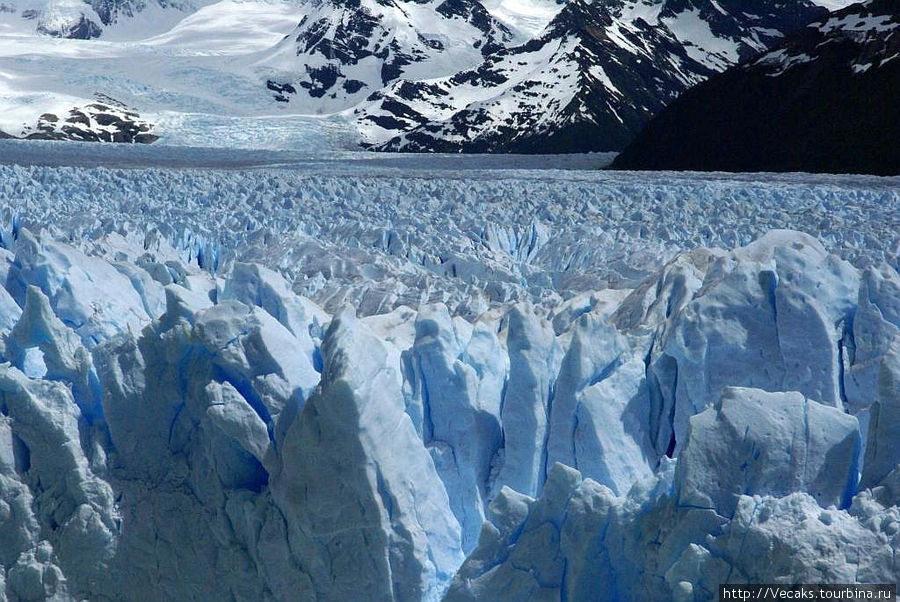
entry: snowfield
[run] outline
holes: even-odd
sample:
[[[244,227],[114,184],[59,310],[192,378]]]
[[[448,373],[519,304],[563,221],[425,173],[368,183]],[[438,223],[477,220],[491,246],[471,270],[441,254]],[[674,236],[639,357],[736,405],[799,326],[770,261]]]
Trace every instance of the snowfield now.
[[[897,583],[900,572],[900,179],[849,176],[635,173],[536,168],[535,158],[417,157],[153,149],[129,151],[2,143],[0,157],[0,600],[144,600],[302,600],[711,600],[720,583],[774,582]],[[65,166],[34,165],[33,148]],[[580,165],[607,159],[586,155]]]

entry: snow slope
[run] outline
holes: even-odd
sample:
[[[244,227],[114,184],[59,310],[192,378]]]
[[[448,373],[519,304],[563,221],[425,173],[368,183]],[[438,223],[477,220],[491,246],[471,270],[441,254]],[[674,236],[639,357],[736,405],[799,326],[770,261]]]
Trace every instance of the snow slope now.
[[[540,33],[560,11],[565,3],[558,0],[482,0],[481,4],[496,19],[502,23],[515,35],[518,40],[524,41],[533,37]]]
[[[0,130],[12,136],[25,136],[38,130],[38,120],[44,113],[63,118],[73,109],[82,110],[102,98],[117,103],[154,127],[152,132],[170,143],[259,148],[312,148],[311,140],[328,140],[331,148],[346,145],[340,133],[331,134],[336,125],[319,119],[298,117],[300,112],[275,104],[265,86],[267,75],[257,68],[258,55],[279,42],[297,24],[299,7],[293,2],[242,1],[224,0],[188,11],[149,7],[133,19],[124,19],[109,27],[98,40],[51,39],[10,28],[0,30]]]
[[[460,169],[457,159],[418,164],[340,157],[285,166],[211,170],[0,166],[0,357],[0,599],[144,600],[149,590],[162,599],[359,599],[400,600],[557,598],[708,600],[720,582],[772,581],[788,573],[811,582],[897,582],[899,541],[900,293],[897,179],[663,174]],[[4,142],[7,157],[26,143]],[[778,222],[809,231],[772,230]]]

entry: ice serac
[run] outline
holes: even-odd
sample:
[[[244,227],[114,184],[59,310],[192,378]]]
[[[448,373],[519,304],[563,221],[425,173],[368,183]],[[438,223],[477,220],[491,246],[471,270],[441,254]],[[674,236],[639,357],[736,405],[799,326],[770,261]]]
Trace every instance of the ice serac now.
[[[721,527],[707,542],[690,544],[666,572],[665,577],[675,600],[715,600],[719,583],[762,583],[775,576],[789,574],[800,583],[864,583],[895,582],[898,574],[891,547],[896,545],[896,508],[883,506],[874,500],[868,491],[854,497],[852,508],[847,511],[821,508],[811,496],[801,493],[793,493],[781,498],[740,496],[733,520]]]
[[[823,508],[810,493],[796,492],[779,497],[767,495],[736,495],[733,517],[724,517],[709,509],[680,504],[674,489],[676,462],[664,459],[657,475],[636,483],[626,496],[616,497],[609,489],[560,465],[553,467],[541,497],[534,499],[504,489],[491,505],[490,522],[486,524],[478,545],[452,581],[447,600],[591,599],[605,601],[671,600],[696,602],[716,599],[719,584],[763,583],[777,580],[780,575],[795,575],[804,582],[863,583],[893,582],[898,576],[894,553],[900,531],[897,508],[883,503],[869,490],[855,496],[849,509]],[[726,480],[734,467],[710,465],[709,471]]]
[[[767,495],[782,497],[794,492],[807,492],[823,507],[847,508],[856,491],[861,447],[858,420],[838,410],[808,399],[795,392],[769,393],[754,389],[726,388],[718,404],[691,418],[687,441],[678,460],[675,484],[680,504],[713,509],[722,516],[732,517],[741,495]]]
[[[725,253],[721,250],[701,248],[677,256],[652,277],[646,279],[623,301],[609,319],[618,330],[632,333],[648,341],[639,347],[645,351],[646,381],[649,408],[648,437],[657,457],[673,454],[675,447],[674,424],[675,392],[678,382],[678,365],[673,358],[664,352],[665,343],[672,331],[678,327],[678,318],[702,287],[707,271],[714,261]]]
[[[863,470],[860,487],[874,487],[889,479],[892,472],[900,475],[900,446],[898,442],[900,435],[900,335],[896,335],[891,346],[880,362],[877,391],[870,412]],[[895,501],[900,502],[900,496]]]
[[[49,298],[53,310],[62,322],[76,331],[84,343],[89,346],[123,331],[139,332],[152,318],[145,310],[143,300],[134,288],[130,280],[107,262],[95,257],[91,257],[72,247],[52,240],[42,240],[23,228],[15,244],[15,259],[10,269],[7,287],[17,301],[23,305],[28,284],[36,286]]]
[[[506,341],[510,364],[510,371],[500,411],[503,428],[502,464],[493,486],[498,490],[505,485],[521,493],[533,496],[539,492],[546,477],[547,439],[549,435],[551,408],[555,381],[561,357],[561,351],[550,324],[536,315],[533,308],[525,303],[512,308],[507,317],[508,322]]]
[[[348,309],[333,319],[323,342],[323,372],[321,384],[287,434],[282,449],[283,470],[274,488],[275,498],[285,513],[295,517],[290,534],[291,545],[317,596],[329,599],[350,599],[362,592],[371,600],[406,600],[435,599],[462,559],[460,531],[444,486],[402,403],[400,367],[389,364],[387,348]]]
[[[842,360],[844,368],[844,384],[847,403],[856,412],[869,406],[878,395],[878,381],[884,356],[890,350],[892,343],[900,334],[900,274],[887,263],[883,263],[863,270],[856,309],[850,329],[845,326],[845,335],[842,348]]]
[[[11,521],[9,527],[3,528],[5,555],[20,553],[15,566],[10,571],[9,585],[14,594],[26,599],[38,592],[42,598],[46,587],[57,583],[43,582],[41,577],[62,582],[63,572],[78,575],[79,581],[71,587],[73,596],[90,596],[111,566],[116,550],[116,539],[121,523],[115,506],[113,488],[95,474],[81,446],[79,431],[80,412],[68,388],[57,382],[30,379],[17,369],[3,363],[0,367],[0,409],[3,415],[3,473],[0,497],[5,522]]]
[[[733,519],[710,545],[710,561],[700,566],[707,569],[714,564],[732,566],[730,574],[717,571],[711,574],[732,582],[757,583],[765,582],[770,576],[790,574],[801,583],[896,583],[898,575],[894,550],[897,544],[897,507],[882,507],[867,492],[857,496],[849,510],[822,509],[811,496],[799,492],[780,498],[741,497]],[[762,559],[755,552],[767,550]]]
[[[0,525],[0,540],[6,543],[0,554],[0,562],[6,567],[14,563],[19,553],[39,541],[40,527],[32,509],[33,498],[27,485],[21,482],[19,472],[26,468],[28,464],[27,448],[19,435],[13,432],[11,419],[5,414],[0,421],[0,506],[4,519]]]
[[[17,322],[21,314],[21,309],[7,289],[4,287],[0,287],[0,329],[5,330],[10,330]],[[4,248],[0,248],[0,281],[5,285],[8,274],[15,257],[13,253]],[[0,236],[1,241],[4,236]]]
[[[465,562],[452,583],[445,600],[452,601],[491,599],[514,600],[545,600],[558,599],[561,587],[566,577],[566,559],[561,547],[567,509],[570,500],[583,485],[580,472],[557,463],[552,467],[541,496],[536,500],[503,487],[491,506],[491,523],[486,523],[478,547]]]
[[[679,254],[650,277],[641,282],[621,303],[608,320],[621,331],[649,330],[660,326],[664,335],[667,329],[667,319],[680,313],[696,294],[703,284],[707,271],[714,260],[726,254],[723,250],[700,247],[690,251]]]
[[[278,444],[306,399],[319,381],[319,375],[314,368],[308,333],[302,331],[297,338],[268,313],[257,307],[233,301],[224,301],[197,315],[194,331],[206,352],[212,357],[212,370],[214,375],[233,384],[259,412],[273,434],[273,440]]]
[[[95,419],[102,416],[99,386],[90,354],[82,344],[79,336],[57,318],[50,306],[49,300],[39,288],[29,285],[26,292],[24,310],[19,320],[5,340],[5,356],[28,376],[70,383],[74,399],[88,419]]]
[[[214,306],[209,298],[171,283],[167,288],[167,313],[144,329],[138,338],[127,332],[95,348],[93,354],[103,392],[103,409],[109,432],[113,470],[111,477],[119,497],[123,527],[118,543],[114,574],[128,574],[128,578],[105,582],[102,590],[122,599],[133,599],[150,586],[167,598],[259,598],[265,590],[281,592],[288,586],[300,590],[302,572],[294,569],[273,575],[287,560],[260,567],[267,553],[259,550],[259,541],[265,541],[269,551],[287,559],[285,518],[274,505],[267,485],[281,467],[274,442],[280,427],[290,423],[313,384],[303,385],[304,376],[316,373],[295,337],[264,310],[231,300]]]
[[[15,564],[9,568],[7,578],[9,598],[3,597],[3,600],[37,600],[64,601],[72,599],[65,576],[56,564],[52,546],[47,541],[42,541],[37,546],[22,553],[18,558]]]
[[[658,476],[647,478],[623,497],[613,495],[612,490],[558,463],[551,467],[543,493],[535,499],[504,489],[491,505],[490,522],[486,524],[478,547],[467,559],[454,579],[446,599],[453,600],[603,600],[672,599],[672,594],[662,575],[669,566],[671,555],[676,555],[691,541],[688,536],[691,529],[699,531],[719,525],[692,516],[685,520],[671,503],[672,464],[666,464]]]
[[[676,453],[683,447],[689,417],[716,402],[723,386],[742,386],[774,391],[796,391],[831,406],[843,407],[841,353],[839,347],[845,324],[850,322],[858,293],[859,271],[829,253],[811,236],[785,231],[773,231],[750,244],[716,260],[707,271],[701,288],[680,314],[671,317],[672,325],[659,342],[659,351],[653,363],[664,361],[661,381],[670,381],[660,392],[671,397],[661,405],[673,408],[674,448]]]
[[[411,417],[415,417],[424,443],[447,490],[451,507],[462,529],[463,549],[466,553],[474,548],[484,519],[483,508],[487,505],[491,462],[501,444],[499,388],[479,390],[480,375],[467,353],[468,346],[475,336],[472,327],[463,321],[451,319],[445,304],[421,308],[415,324],[415,340],[412,348],[403,354],[410,400],[406,404]],[[481,393],[498,398],[482,398]]]
[[[583,474],[610,488],[617,496],[626,493],[634,483],[652,475],[658,463],[658,458],[651,444],[649,428],[646,418],[650,413],[650,402],[645,377],[645,365],[642,357],[632,356],[608,377],[592,384],[578,395],[578,404],[574,419],[577,424],[573,437],[576,457],[576,465]]]
[[[251,454],[261,463],[265,463],[267,453],[270,448],[270,442],[266,424],[237,390],[228,382],[223,383],[211,382],[206,388],[210,401],[210,405],[206,412],[210,422],[220,429],[224,435],[238,442],[245,451]]]
[[[223,300],[231,299],[239,301],[251,306],[259,306],[277,320],[296,337],[304,352],[312,361],[316,351],[310,336],[319,331],[327,322],[328,318],[327,314],[313,303],[294,294],[288,282],[278,273],[259,265],[236,262],[221,294]]]
[[[643,357],[616,328],[591,312],[580,316],[572,328],[571,340],[561,364],[555,386],[550,416],[546,463],[550,467],[555,461],[577,468],[582,474],[610,487],[615,493],[624,493],[638,479],[649,475],[657,460],[651,445],[645,417],[650,412]]]
[[[256,412],[265,425],[272,441],[278,443],[319,379],[309,357],[299,351],[303,346],[289,331],[262,309],[230,301],[203,309],[203,298],[196,300],[198,310],[191,309],[192,295],[176,284],[168,287],[169,308],[161,320],[148,327],[138,339],[126,334],[95,350],[95,358],[103,387],[103,408],[117,452],[130,460],[126,463],[154,481],[170,470],[168,456],[189,442],[193,425],[202,421],[212,398],[218,404],[217,393],[208,394],[205,388],[212,381],[226,383]],[[218,419],[219,410],[212,410],[211,418]],[[246,452],[253,455],[254,446]],[[238,400],[232,394],[227,399]]]

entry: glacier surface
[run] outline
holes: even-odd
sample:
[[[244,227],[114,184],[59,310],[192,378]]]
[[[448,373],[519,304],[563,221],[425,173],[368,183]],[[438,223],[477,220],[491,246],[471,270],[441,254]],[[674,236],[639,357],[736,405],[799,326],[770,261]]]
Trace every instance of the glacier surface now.
[[[721,582],[897,582],[900,574],[900,290],[896,178],[669,174],[466,168],[457,158],[399,161],[338,158],[213,169],[0,165],[0,600],[135,600],[141,599],[338,600],[709,600]]]

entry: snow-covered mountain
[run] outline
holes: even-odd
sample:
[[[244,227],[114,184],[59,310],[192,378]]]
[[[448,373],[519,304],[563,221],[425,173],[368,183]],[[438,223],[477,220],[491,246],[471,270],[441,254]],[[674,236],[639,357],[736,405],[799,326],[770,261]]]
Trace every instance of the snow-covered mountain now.
[[[43,115],[55,115],[59,124],[67,120],[72,112],[88,114],[96,103],[124,108],[169,144],[190,143],[203,146],[274,146],[288,148],[324,140],[332,126],[323,119],[300,117],[297,111],[278,110],[266,85],[266,75],[253,66],[260,53],[270,50],[298,23],[298,7],[293,2],[221,0],[212,4],[182,9],[149,4],[131,17],[121,16],[95,40],[57,39],[33,31],[33,23],[23,20],[20,13],[0,13],[0,132],[23,138],[42,131],[49,122]],[[88,138],[104,138],[109,126],[88,121],[85,125],[93,132]],[[71,139],[84,139],[78,127]]]
[[[525,43],[489,54],[481,64],[448,77],[415,81],[404,78],[372,96],[354,112],[365,141],[378,150],[413,151],[520,152],[560,152],[621,150],[654,114],[684,90],[745,57],[757,53],[825,11],[809,2],[777,1],[756,3],[671,0],[570,0],[541,34]]]
[[[220,0],[216,2],[157,2],[54,0],[3,0],[0,7],[0,131],[21,138],[46,127],[45,113],[62,118],[73,111],[82,112],[100,96],[113,99],[154,127],[153,134],[171,143],[301,146],[306,140],[327,141],[328,147],[415,150],[575,151],[620,149],[654,113],[685,89],[747,55],[757,52],[825,10],[808,1],[769,0],[751,3],[705,0],[527,0]],[[50,36],[97,38],[49,40]],[[107,137],[99,128],[88,139]]]
[[[148,34],[154,30],[154,22],[163,11],[170,13],[166,20],[169,25],[188,15],[207,2],[193,2],[189,0],[81,0],[4,0],[0,5],[0,29],[22,33],[32,32],[51,37],[88,40],[101,37],[107,27],[137,19],[140,27],[145,27]]]
[[[900,11],[893,0],[869,0],[829,15],[809,25],[771,49],[685,93],[657,117],[627,150],[618,157],[615,165],[622,168],[757,171],[802,171],[900,174],[900,104],[895,93],[900,87]]]
[[[304,6],[302,19],[296,29],[260,62],[274,70],[273,81],[268,85],[277,93],[276,100],[300,103],[314,113],[334,113],[353,106],[374,92],[400,77],[416,79],[452,74],[464,66],[477,62],[483,54],[493,51],[512,39],[512,32],[489,14],[478,0],[391,1],[387,0],[312,0]]]

